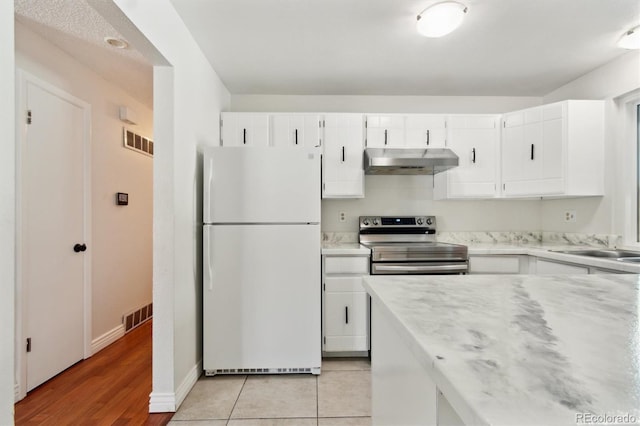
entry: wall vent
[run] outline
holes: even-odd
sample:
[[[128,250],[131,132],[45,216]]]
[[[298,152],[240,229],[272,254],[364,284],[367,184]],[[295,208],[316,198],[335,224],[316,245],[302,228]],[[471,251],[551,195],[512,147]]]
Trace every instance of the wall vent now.
[[[145,322],[151,318],[153,313],[153,305],[152,303],[129,312],[122,317],[122,321],[125,329],[125,333],[127,333]]]
[[[124,147],[148,156],[153,157],[154,153],[154,143],[152,140],[137,134],[123,126],[123,145]]]
[[[246,368],[244,369],[224,369],[206,370],[205,373],[206,376],[212,376],[220,374],[288,374],[311,373],[313,369],[309,368]]]

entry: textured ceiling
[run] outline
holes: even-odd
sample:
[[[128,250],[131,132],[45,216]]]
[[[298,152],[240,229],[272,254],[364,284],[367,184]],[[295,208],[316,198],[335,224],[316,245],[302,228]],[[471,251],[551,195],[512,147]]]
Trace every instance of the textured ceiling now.
[[[470,7],[465,21],[458,30],[440,39],[430,39],[419,36],[415,29],[416,15],[434,0],[171,0],[181,17],[232,94],[342,94],[375,95],[478,95],[541,96],[625,53],[614,45],[622,33],[640,22],[640,0],[462,0]]]
[[[16,20],[54,44],[107,80],[122,88],[135,98],[152,108],[153,90],[152,67],[142,55],[132,45],[125,49],[116,49],[104,42],[104,37],[125,38],[84,0],[14,0]]]

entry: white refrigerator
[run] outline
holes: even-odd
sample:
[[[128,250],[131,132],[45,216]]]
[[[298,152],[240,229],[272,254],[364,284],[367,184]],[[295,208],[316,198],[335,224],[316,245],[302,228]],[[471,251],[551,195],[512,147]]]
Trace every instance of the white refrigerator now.
[[[203,367],[207,375],[226,374],[320,373],[321,359],[321,254],[320,208],[321,190],[320,153],[316,148],[238,147],[215,147],[204,150],[203,222]]]

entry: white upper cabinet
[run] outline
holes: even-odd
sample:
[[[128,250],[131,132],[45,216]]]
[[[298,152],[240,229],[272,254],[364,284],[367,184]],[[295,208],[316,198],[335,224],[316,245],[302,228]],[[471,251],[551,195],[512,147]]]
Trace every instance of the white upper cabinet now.
[[[363,158],[364,143],[363,126],[363,114],[325,114],[324,119],[324,135],[322,169],[323,188],[322,193],[322,198],[364,198],[364,181]]]
[[[434,199],[487,198],[491,198],[496,195],[499,172],[499,148],[500,134],[499,127],[500,115],[474,115],[450,115],[448,119],[449,134],[446,145],[459,156],[459,166],[434,176]]]
[[[366,146],[369,148],[395,148],[404,146],[404,115],[391,114],[389,115],[366,115]]]
[[[507,114],[503,117],[502,152],[502,194],[506,197],[553,197],[602,195],[604,182],[604,107],[602,101],[565,101]]]
[[[265,113],[234,113],[226,112],[221,114],[221,146],[269,146],[269,115]]]
[[[447,118],[445,115],[429,114],[412,114],[405,116],[405,146],[408,148],[441,148],[445,147],[447,132]]]
[[[321,116],[317,114],[273,114],[270,116],[271,146],[310,147],[316,147],[321,145],[322,139]]]

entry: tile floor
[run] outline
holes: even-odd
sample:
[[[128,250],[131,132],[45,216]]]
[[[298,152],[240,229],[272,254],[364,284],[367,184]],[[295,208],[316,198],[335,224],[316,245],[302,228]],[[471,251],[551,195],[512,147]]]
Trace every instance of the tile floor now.
[[[305,375],[262,375],[201,377],[172,419],[169,425],[178,426],[371,426],[371,378],[369,361],[365,359],[325,358],[322,364],[322,372],[319,376]]]

